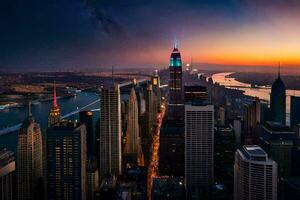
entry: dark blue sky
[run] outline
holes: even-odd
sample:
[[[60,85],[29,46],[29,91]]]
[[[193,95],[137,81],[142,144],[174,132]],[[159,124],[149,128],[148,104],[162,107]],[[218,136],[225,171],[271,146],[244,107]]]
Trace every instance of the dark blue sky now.
[[[0,7],[0,70],[56,70],[107,67],[113,65],[120,67],[127,67],[162,66],[167,64],[172,42],[176,36],[180,41],[180,46],[185,50],[186,58],[199,56],[199,61],[210,62],[211,57],[200,53],[213,51],[208,49],[210,40],[215,42],[222,39],[222,34],[226,35],[235,34],[241,29],[256,26],[260,27],[278,15],[273,13],[279,11],[285,13],[299,11],[299,3],[295,0],[275,0],[271,1],[265,0],[225,0],[221,1],[213,0],[155,0],[151,1],[145,0],[41,0],[2,0]],[[226,41],[220,41],[220,45],[226,45]]]

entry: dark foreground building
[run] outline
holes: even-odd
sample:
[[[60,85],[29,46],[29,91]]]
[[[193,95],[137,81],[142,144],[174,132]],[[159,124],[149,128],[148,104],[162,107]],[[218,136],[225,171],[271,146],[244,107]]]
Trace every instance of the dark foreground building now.
[[[85,125],[81,125],[73,122],[65,122],[67,123],[62,123],[58,126],[51,127],[47,129],[45,137],[46,143],[45,149],[46,157],[45,165],[46,169],[46,185],[47,199],[50,200],[54,199],[77,200],[86,199],[86,188],[87,184],[86,179],[86,166],[87,162],[86,141],[86,130]]]
[[[176,125],[167,120],[163,122],[163,127],[162,125],[160,136],[159,159],[159,174],[163,176],[165,175],[170,176],[183,176],[184,174],[184,128],[183,124],[180,124]]]

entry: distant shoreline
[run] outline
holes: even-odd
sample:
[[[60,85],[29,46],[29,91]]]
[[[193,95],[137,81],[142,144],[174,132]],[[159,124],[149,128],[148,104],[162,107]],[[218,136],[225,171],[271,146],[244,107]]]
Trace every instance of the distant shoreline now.
[[[234,78],[238,81],[241,82],[253,85],[263,86],[270,85],[270,87],[276,78],[277,78],[278,74],[270,73],[249,72],[236,72],[231,74],[230,73],[229,77]],[[284,74],[280,76],[285,84],[286,88],[286,89],[293,90],[300,90],[300,74],[288,75]]]

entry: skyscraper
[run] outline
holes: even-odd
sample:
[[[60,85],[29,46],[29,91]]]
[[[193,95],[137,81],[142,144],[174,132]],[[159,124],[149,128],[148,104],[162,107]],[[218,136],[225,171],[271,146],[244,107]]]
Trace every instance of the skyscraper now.
[[[101,116],[100,125],[100,169],[99,167],[100,176],[102,177],[107,174],[113,174],[117,175],[121,174],[121,164],[122,166],[121,157],[121,110],[120,93],[119,86],[117,84],[110,88],[101,88],[100,105],[100,118]]]
[[[254,199],[267,200],[277,200],[277,165],[275,161],[271,160],[268,156],[259,146],[254,145],[252,146],[244,146],[236,151],[235,157],[234,174],[234,200],[250,200]]]
[[[127,137],[125,151],[128,153],[138,153],[139,145],[139,134],[138,115],[138,109],[136,95],[134,88],[132,88],[129,99],[128,106],[127,125],[127,130],[126,139]]]
[[[89,159],[96,156],[96,137],[95,133],[93,129],[94,129],[93,118],[93,113],[90,111],[81,111],[79,114],[80,122],[84,124],[85,124],[86,128],[86,134],[87,132],[86,136],[87,144],[87,153],[88,159]]]
[[[244,123],[243,142],[245,144],[255,144],[259,136],[258,135],[258,129],[260,121],[260,101],[257,97],[256,100],[251,102],[250,104],[245,105],[244,110]]]
[[[187,195],[187,199],[199,199],[202,194],[213,184],[214,180],[214,105],[206,105],[202,103],[197,104],[198,100],[186,102],[185,109],[185,180]]]
[[[290,118],[291,128],[295,130],[296,130],[298,125],[300,124],[300,97],[295,96],[291,96],[290,113]]]
[[[24,199],[24,200],[35,199],[41,199],[42,197],[40,193],[42,188],[42,174],[43,170],[42,165],[43,160],[42,151],[42,136],[39,124],[36,123],[33,118],[30,109],[30,104],[29,106],[29,116],[24,121],[19,131],[18,135],[17,158],[17,195],[19,200]]]
[[[45,139],[45,148],[46,158],[45,162],[46,180],[46,195],[48,200],[61,199],[69,200],[74,199],[79,200],[86,199],[86,166],[87,162],[86,141],[86,130],[85,125],[81,125],[74,122],[65,122],[57,126],[47,128]]]
[[[96,159],[89,159],[87,162],[87,174],[86,176],[87,188],[86,192],[87,196],[87,200],[95,200],[96,198],[96,193],[99,188],[99,172],[98,167],[97,169],[98,164]]]
[[[158,112],[160,109],[161,103],[161,99],[160,82],[160,78],[157,70],[156,69],[153,76],[151,76],[151,82],[153,90],[154,95],[155,95],[157,110]]]
[[[48,118],[48,126],[50,126],[57,125],[60,121],[60,108],[58,107],[56,95],[56,85],[54,81],[53,96],[53,105],[50,111]]]
[[[15,160],[13,152],[4,149],[0,151],[0,200],[11,200],[15,199],[16,195],[14,189],[15,168],[16,168]]]
[[[138,112],[138,107],[135,89],[133,88],[132,88],[129,99],[128,106],[127,124],[126,143],[125,149],[125,153],[130,154],[134,154],[137,158],[137,164],[139,164],[143,163],[142,158],[142,153],[141,142],[139,134],[139,126],[138,117],[139,119]]]
[[[267,121],[262,127],[261,136],[259,141],[261,146],[264,150],[273,160],[277,162],[278,166],[278,175],[281,177],[287,177],[291,176],[292,164],[292,150],[294,146],[295,138],[295,133],[287,126],[282,125],[282,123],[278,122],[273,122]]]
[[[179,53],[178,49],[176,45],[175,46],[172,53],[171,54],[170,59],[169,74],[170,72],[169,85],[169,96],[168,111],[167,116],[169,120],[174,120],[183,121],[184,119],[184,112],[183,95],[182,74],[182,64],[180,52]]]
[[[272,121],[282,123],[284,126],[286,123],[286,89],[284,84],[280,77],[280,73],[279,71],[277,79],[275,81],[272,86],[271,93],[270,104],[270,108]]]
[[[79,113],[80,123],[81,123],[85,125],[86,129],[86,148],[87,156],[86,177],[86,184],[87,182],[86,194],[87,200],[91,200],[95,199],[95,193],[99,186],[99,175],[97,155],[98,155],[96,145],[96,135],[94,129],[93,116],[93,112],[89,111],[82,111]]]
[[[143,112],[141,116],[140,124],[141,126],[140,131],[142,150],[143,152],[145,157],[144,158],[146,164],[148,163],[149,159],[150,152],[149,152],[151,144],[152,135],[154,128],[154,120],[153,122],[154,116],[154,112],[153,114],[154,108],[153,102],[154,94],[153,96],[152,84],[148,84],[143,87],[143,95],[144,99],[144,103],[141,107],[141,110],[145,111]]]
[[[236,147],[237,148],[239,148],[241,145],[241,139],[242,129],[242,125],[240,117],[237,117],[237,118],[233,120],[233,128],[235,133]]]
[[[149,135],[152,135],[153,127],[154,121],[153,123],[155,112],[154,114],[154,109],[155,105],[153,103],[154,96],[153,93],[153,89],[152,84],[148,84],[146,89],[144,93],[145,103],[145,113],[147,120],[146,119],[147,125],[147,129]]]

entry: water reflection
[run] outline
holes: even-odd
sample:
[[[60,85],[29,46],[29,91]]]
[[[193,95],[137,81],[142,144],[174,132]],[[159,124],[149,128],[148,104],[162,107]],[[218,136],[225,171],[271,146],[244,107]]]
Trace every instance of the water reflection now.
[[[270,86],[262,86],[258,88],[254,88],[250,86],[252,85],[238,81],[234,78],[228,77],[230,75],[234,73],[235,72],[227,72],[225,73],[219,73],[212,75],[213,82],[215,83],[219,83],[221,85],[225,85],[223,86],[228,87],[239,90],[244,91],[244,94],[250,96],[255,97],[259,97],[259,98],[268,102],[270,101],[270,96],[271,90]],[[286,90],[286,94],[287,96],[286,98],[287,124],[289,124],[290,112],[290,96],[300,96],[300,90]]]

